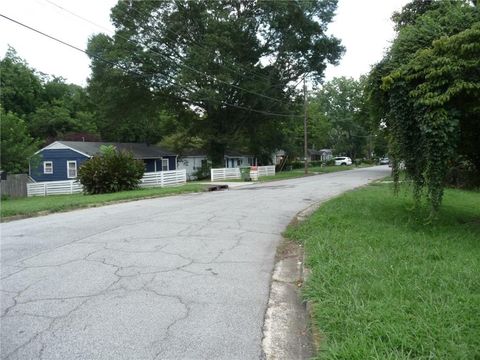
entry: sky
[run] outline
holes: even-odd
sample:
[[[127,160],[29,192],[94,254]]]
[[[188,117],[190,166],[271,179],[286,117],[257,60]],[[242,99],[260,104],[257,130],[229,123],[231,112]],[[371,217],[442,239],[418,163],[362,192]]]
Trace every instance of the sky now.
[[[330,80],[334,77],[343,76],[356,78],[369,72],[371,66],[380,60],[394,37],[393,25],[390,19],[392,12],[399,10],[409,1],[406,0],[339,0],[336,16],[329,27],[328,32],[340,39],[347,50],[337,66],[328,66],[325,75],[325,80]],[[86,48],[89,37],[98,32],[112,34],[114,29],[110,21],[110,10],[117,1],[112,0],[0,0],[0,13],[82,49]],[[0,17],[0,56],[3,57],[9,46],[14,47],[20,57],[26,60],[31,67],[42,73],[63,77],[69,82],[85,86],[90,75],[89,60],[88,56],[31,31]],[[71,12],[64,11],[60,7]]]

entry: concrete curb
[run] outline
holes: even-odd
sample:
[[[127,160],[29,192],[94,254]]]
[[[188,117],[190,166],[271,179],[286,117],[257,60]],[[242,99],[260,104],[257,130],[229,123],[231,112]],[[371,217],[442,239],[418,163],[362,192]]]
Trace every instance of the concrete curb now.
[[[314,316],[313,303],[307,300],[303,300],[305,307],[307,315],[308,327],[310,332],[310,336],[313,348],[315,354],[319,353],[321,346],[321,340],[322,336],[314,324],[313,320]],[[297,214],[295,218],[296,222],[300,223],[306,220],[317,210],[318,210],[325,201],[321,201],[311,205]],[[311,275],[311,271],[306,265],[306,255],[303,247],[302,258],[302,272],[301,270],[302,283],[305,283]]]
[[[312,324],[312,303],[302,300],[299,290],[311,272],[305,266],[305,254],[303,245],[284,239],[283,243],[277,247],[277,257],[272,276],[269,298],[264,320],[262,346],[263,358],[267,360],[280,359],[309,359],[319,350],[321,337],[316,329]],[[293,218],[292,223],[299,223],[304,221],[315,211],[320,207],[323,201],[313,204],[301,211]]]
[[[301,300],[299,290],[302,285],[302,268],[303,250],[301,246],[292,242],[284,242],[280,247],[284,253],[275,265],[271,281],[269,298],[264,320],[262,346],[264,358],[268,360],[279,359],[309,359],[313,354],[307,316],[305,305]]]

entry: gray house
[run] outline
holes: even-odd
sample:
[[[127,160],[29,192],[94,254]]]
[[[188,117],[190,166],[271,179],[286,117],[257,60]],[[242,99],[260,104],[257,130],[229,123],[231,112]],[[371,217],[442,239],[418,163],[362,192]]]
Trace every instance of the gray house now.
[[[327,161],[333,158],[332,150],[330,149],[323,149],[317,150],[313,149],[309,149],[308,151],[309,161]]]
[[[178,162],[177,167],[180,170],[185,169],[189,179],[195,179],[195,173],[208,163],[208,158],[206,150],[189,150],[191,151],[186,151],[178,158]],[[250,166],[255,164],[255,158],[251,155],[247,155],[237,152],[231,151],[227,151],[224,156],[224,168],[234,168],[242,166]]]

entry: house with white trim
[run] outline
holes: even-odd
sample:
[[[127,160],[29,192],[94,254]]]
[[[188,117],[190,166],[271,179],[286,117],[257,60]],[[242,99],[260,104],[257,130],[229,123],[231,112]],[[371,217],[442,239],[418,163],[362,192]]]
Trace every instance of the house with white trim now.
[[[206,166],[208,163],[208,157],[205,150],[188,150],[190,151],[185,151],[182,155],[178,157],[177,170],[186,169],[188,179],[195,179],[195,173],[203,167],[201,166]],[[251,155],[247,155],[237,152],[231,151],[227,151],[224,156],[224,168],[235,168],[245,166],[250,166],[255,165],[255,157]]]
[[[101,146],[105,146],[114,145],[118,151],[128,151],[132,153],[134,158],[143,161],[145,165],[145,172],[154,172],[176,170],[177,166],[177,155],[153,145],[138,143],[87,142],[79,141],[56,141],[51,144],[37,151],[35,156],[30,160],[30,165],[29,174],[32,179],[38,182],[71,180],[76,178],[78,170],[82,163],[92,157],[100,153]]]

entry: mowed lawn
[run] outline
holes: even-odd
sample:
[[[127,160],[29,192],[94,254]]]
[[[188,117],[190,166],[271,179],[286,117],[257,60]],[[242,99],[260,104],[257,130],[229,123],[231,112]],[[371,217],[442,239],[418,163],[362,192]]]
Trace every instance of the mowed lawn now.
[[[354,169],[356,166],[327,166],[323,167],[308,167],[308,174],[306,175],[303,168],[299,169],[295,169],[288,171],[284,171],[278,172],[274,175],[262,177],[259,178],[259,181],[262,182],[276,180],[281,180],[301,177],[324,173],[329,173],[342,171]]]
[[[304,297],[313,303],[313,320],[320,346],[319,359],[480,359],[480,193],[447,189],[438,220],[432,224],[426,225],[427,210],[415,214],[410,210],[412,203],[410,195],[404,193],[394,198],[389,184],[375,184],[368,187],[348,193],[325,204],[306,222],[288,229],[285,236],[304,243],[308,267],[313,271],[304,288]]]
[[[25,198],[2,200],[1,205],[1,217],[6,218],[19,215],[26,216],[33,216],[42,213],[47,213],[64,211],[93,206],[98,206],[110,203],[122,201],[129,201],[147,198],[160,197],[192,192],[197,192],[205,190],[206,186],[201,184],[187,184],[181,186],[158,188],[150,188],[125,191],[115,193],[92,195],[77,194],[69,195],[63,195],[41,196]]]
[[[258,179],[258,182],[265,182],[279,180],[283,180],[315,175],[329,173],[351,170],[357,168],[362,168],[374,166],[375,165],[362,164],[358,166],[326,166],[322,167],[318,166],[308,168],[308,173],[305,175],[304,168],[298,169],[289,170],[277,172],[275,175],[263,176]],[[219,181],[220,182],[241,182],[244,180],[238,179],[228,179]]]

